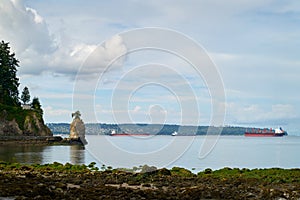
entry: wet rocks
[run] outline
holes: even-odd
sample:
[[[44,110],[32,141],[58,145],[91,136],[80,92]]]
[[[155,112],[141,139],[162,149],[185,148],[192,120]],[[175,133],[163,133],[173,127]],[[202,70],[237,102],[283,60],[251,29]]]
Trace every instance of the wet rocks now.
[[[132,173],[116,170],[96,171],[87,166],[55,163],[44,165],[29,165],[23,166],[14,164],[0,163],[0,197],[12,197],[16,199],[300,199],[300,183],[299,172],[296,170],[285,170],[277,171],[277,179],[266,181],[269,175],[272,176],[272,169],[257,171],[253,170],[241,175],[239,171],[230,171],[231,175],[227,174],[228,170],[218,171],[213,171],[209,174],[201,173],[192,175],[187,171],[181,168],[167,169],[159,169],[152,172],[140,173]],[[284,183],[278,180],[285,179],[295,177],[289,182]]]

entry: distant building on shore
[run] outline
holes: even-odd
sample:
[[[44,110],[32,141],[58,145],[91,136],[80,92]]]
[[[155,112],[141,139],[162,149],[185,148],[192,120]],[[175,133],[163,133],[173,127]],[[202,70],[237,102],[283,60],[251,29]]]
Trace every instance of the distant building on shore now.
[[[27,110],[31,110],[31,104],[23,104],[21,105],[22,109]]]

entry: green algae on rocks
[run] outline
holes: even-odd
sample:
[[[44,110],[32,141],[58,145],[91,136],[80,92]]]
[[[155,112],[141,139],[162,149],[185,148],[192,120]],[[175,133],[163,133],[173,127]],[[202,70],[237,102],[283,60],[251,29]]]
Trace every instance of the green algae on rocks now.
[[[265,169],[236,169],[226,168],[218,170],[205,170],[195,175],[187,169],[175,167],[171,169],[157,169],[153,171],[141,172],[128,172],[107,167],[102,170],[97,169],[95,162],[85,165],[74,165],[69,163],[63,164],[57,162],[43,165],[38,164],[30,165],[25,165],[17,163],[10,163],[0,162],[0,196],[18,199],[300,199],[300,169],[281,169],[277,168]]]

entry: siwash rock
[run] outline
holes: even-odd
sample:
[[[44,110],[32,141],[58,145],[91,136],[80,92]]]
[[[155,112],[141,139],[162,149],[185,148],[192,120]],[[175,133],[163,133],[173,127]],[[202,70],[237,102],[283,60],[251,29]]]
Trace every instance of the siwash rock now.
[[[80,119],[80,114],[78,110],[77,112],[73,113],[72,112],[72,117],[74,117],[74,118],[70,126],[70,134],[69,138],[75,140],[81,139],[80,140],[83,144],[87,144],[85,137],[85,125],[82,119]]]

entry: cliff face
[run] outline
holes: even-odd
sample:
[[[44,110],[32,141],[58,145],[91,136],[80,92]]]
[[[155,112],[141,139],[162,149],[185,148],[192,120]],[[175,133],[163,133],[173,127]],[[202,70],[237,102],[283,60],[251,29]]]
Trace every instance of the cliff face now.
[[[52,134],[50,130],[44,123],[43,119],[37,116],[39,114],[34,113],[31,115],[26,116],[24,123],[24,129],[23,133],[27,135],[31,135],[46,136],[52,136]]]
[[[22,108],[14,107],[7,107],[1,106],[0,107],[0,136],[52,136],[52,132],[50,130],[44,123],[42,116],[36,112],[32,110],[23,110]]]
[[[12,121],[8,121],[4,119],[1,119],[0,117],[0,136],[16,136],[20,135],[21,136],[23,132],[22,131],[19,127],[17,123],[14,118]]]

